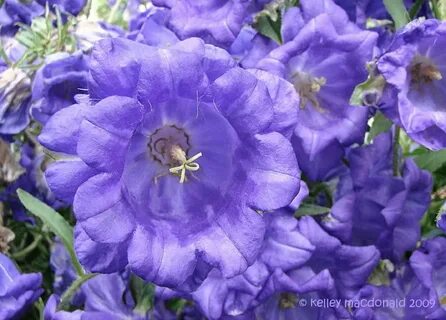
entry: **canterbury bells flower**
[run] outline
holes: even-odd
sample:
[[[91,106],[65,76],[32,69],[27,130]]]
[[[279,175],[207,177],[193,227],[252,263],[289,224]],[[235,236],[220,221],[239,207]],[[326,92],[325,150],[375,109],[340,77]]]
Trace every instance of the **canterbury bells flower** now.
[[[286,92],[292,91],[292,85],[271,75],[258,76],[238,67],[227,52],[193,38],[162,49],[123,39],[109,39],[101,41],[93,48],[88,86],[89,100],[63,109],[51,117],[38,139],[50,150],[70,155],[70,159],[57,161],[45,172],[49,186],[58,197],[73,204],[78,224],[76,230],[76,245],[81,262],[87,269],[103,272],[118,271],[126,267],[142,277],[159,285],[174,287],[189,287],[197,278],[192,275],[205,276],[212,267],[218,268],[225,277],[240,274],[253,263],[262,244],[265,229],[262,213],[288,205],[299,191],[300,173],[291,144],[279,131],[283,110],[276,110],[285,103]]]

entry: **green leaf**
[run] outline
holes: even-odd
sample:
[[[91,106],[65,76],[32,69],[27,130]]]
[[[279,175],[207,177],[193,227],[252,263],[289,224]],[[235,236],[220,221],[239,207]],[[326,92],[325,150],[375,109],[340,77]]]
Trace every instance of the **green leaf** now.
[[[436,18],[442,20],[446,20],[446,0],[432,0],[431,2],[433,11]]]
[[[373,122],[367,137],[367,142],[370,143],[375,137],[381,133],[388,131],[391,127],[392,126],[392,122],[388,119],[381,113],[377,112],[373,120]]]
[[[165,304],[168,309],[173,311],[174,312],[178,315],[180,315],[184,309],[188,302],[187,300],[179,298],[175,298],[168,300]]]
[[[132,293],[133,298],[135,299],[136,305],[134,311],[142,315],[146,315],[148,310],[149,310],[153,307],[155,294],[155,289],[154,285],[145,281],[139,277],[135,275],[131,275],[130,282],[130,286]]]
[[[406,8],[404,4],[403,0],[383,0],[384,4],[388,12],[394,21],[396,29],[398,29],[404,26],[408,23],[410,22],[410,18]]]
[[[426,237],[434,232],[438,229],[436,225],[437,219],[438,217],[438,213],[443,203],[443,201],[435,200],[433,201],[432,201],[428,210],[423,217],[421,221],[421,228],[423,237]]]
[[[421,149],[425,151],[424,152],[418,151],[416,155],[414,157],[415,162],[417,163],[420,168],[433,172],[440,168],[441,167],[446,163],[446,149],[444,150],[436,151],[432,151],[425,149]]]
[[[297,210],[295,213],[295,217],[300,217],[310,215],[310,216],[321,215],[325,214],[330,212],[331,209],[327,207],[319,206],[319,205],[303,203]]]
[[[27,210],[42,220],[49,228],[53,232],[60,238],[70,255],[73,264],[78,274],[83,275],[84,273],[77,259],[73,245],[73,229],[64,219],[59,213],[41,201],[22,189],[18,189],[17,192],[19,198],[21,202]]]
[[[280,31],[281,19],[277,19],[277,21],[273,21],[269,16],[267,16],[262,15],[257,17],[256,21],[254,24],[255,29],[261,34],[275,41],[280,44],[282,41]]]

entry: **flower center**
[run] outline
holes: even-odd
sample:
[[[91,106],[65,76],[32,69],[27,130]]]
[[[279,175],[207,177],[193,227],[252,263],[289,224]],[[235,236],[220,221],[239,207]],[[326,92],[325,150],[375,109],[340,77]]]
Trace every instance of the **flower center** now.
[[[416,56],[413,60],[411,64],[410,71],[412,78],[412,82],[416,84],[423,84],[430,83],[436,80],[442,80],[442,75],[435,64],[427,58],[422,56]]]
[[[296,307],[296,306],[298,302],[298,298],[296,294],[286,292],[280,294],[279,303],[279,307],[282,309],[290,309]]]
[[[188,135],[184,130],[172,125],[168,126],[165,126],[156,130],[150,137],[148,145],[149,150],[154,160],[158,162],[162,165],[169,168],[168,172],[179,177],[181,184],[188,180],[186,174],[189,170],[191,172],[198,171],[200,167],[196,161],[202,156],[201,152],[189,158],[188,158],[187,153],[190,148]]]
[[[446,296],[442,296],[441,298],[440,296],[440,303],[442,306],[446,306]]]
[[[326,83],[326,79],[323,77],[314,77],[307,73],[301,72],[297,72],[292,75],[292,81],[296,90],[299,94],[301,99],[300,103],[300,107],[304,108],[307,103],[311,102],[316,109],[321,112],[325,111],[321,107],[317,97],[317,95],[321,89]]]

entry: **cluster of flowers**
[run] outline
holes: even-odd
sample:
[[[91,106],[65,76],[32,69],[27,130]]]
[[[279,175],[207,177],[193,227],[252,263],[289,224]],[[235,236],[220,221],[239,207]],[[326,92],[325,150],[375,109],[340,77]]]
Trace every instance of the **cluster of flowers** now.
[[[446,199],[445,190],[434,184],[432,173],[421,168],[411,155],[431,155],[442,168],[446,142],[446,27],[429,1],[393,1],[409,11],[413,21],[401,26],[388,6],[377,0],[207,0],[97,1],[75,0],[0,0],[0,179],[1,212],[0,221],[0,319],[32,319],[30,308],[35,302],[45,320],[134,319],[359,319],[446,319],[446,215],[426,215],[433,199]],[[75,213],[74,248],[80,268],[59,239],[51,240],[52,291],[44,293],[41,273],[20,273],[6,251],[14,258],[14,225],[42,231],[41,223],[27,213],[15,194],[20,187],[59,211]],[[318,308],[312,301],[387,300],[429,301],[388,306],[364,304],[353,307],[340,303]]]

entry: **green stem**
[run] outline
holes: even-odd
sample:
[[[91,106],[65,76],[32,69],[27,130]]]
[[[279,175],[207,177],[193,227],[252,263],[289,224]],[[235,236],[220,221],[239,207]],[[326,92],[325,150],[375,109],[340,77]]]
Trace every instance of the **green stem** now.
[[[90,274],[86,274],[80,277],[74,281],[71,285],[64,293],[61,298],[61,300],[58,307],[58,310],[63,310],[67,308],[70,304],[72,298],[79,288],[86,282],[97,275],[97,274],[92,273]]]
[[[401,130],[399,126],[395,126],[394,136],[393,147],[393,175],[396,176],[400,176],[400,170],[399,165],[400,147],[399,142],[400,130]]]
[[[82,277],[85,276],[84,270],[83,269],[78,260],[74,251],[69,250],[70,257],[74,267],[78,275]]]
[[[42,298],[39,298],[36,303],[36,306],[38,310],[39,314],[39,318],[40,320],[44,320],[44,310],[45,306],[43,301]]]
[[[34,240],[30,245],[23,249],[13,254],[12,255],[13,258],[17,260],[24,258],[37,247],[43,238],[43,236],[39,234],[39,235],[36,236]]]

